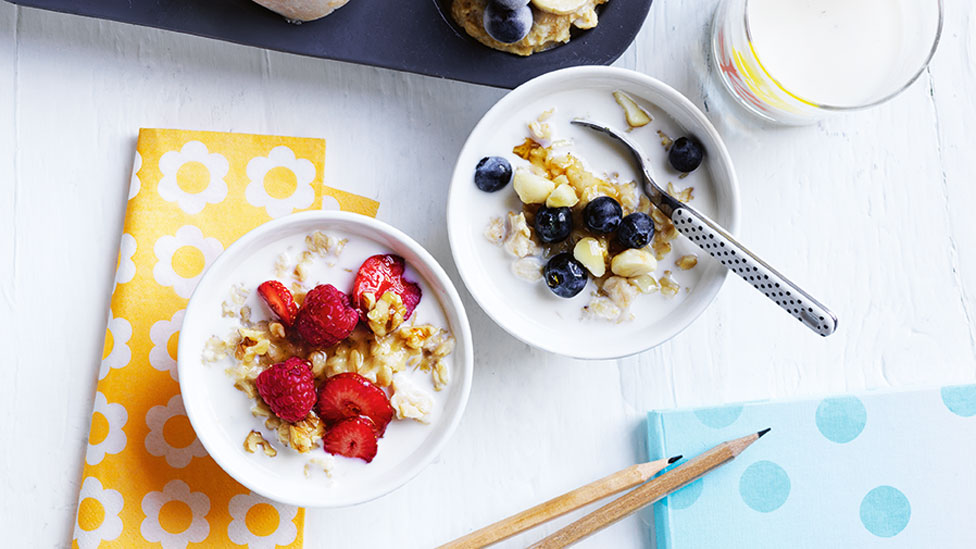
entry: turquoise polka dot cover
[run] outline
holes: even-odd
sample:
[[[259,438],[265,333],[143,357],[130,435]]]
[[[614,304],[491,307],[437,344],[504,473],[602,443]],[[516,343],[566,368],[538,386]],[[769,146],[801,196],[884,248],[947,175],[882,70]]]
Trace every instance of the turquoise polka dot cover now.
[[[976,461],[976,384],[911,391],[891,391],[796,401],[765,401],[698,409],[653,411],[647,416],[649,459],[656,459],[677,454],[690,458],[717,444],[770,427],[772,431],[747,449],[738,458],[654,505],[652,536],[658,549],[794,547],[798,548],[853,547],[911,548],[936,547],[944,549],[976,547]]]

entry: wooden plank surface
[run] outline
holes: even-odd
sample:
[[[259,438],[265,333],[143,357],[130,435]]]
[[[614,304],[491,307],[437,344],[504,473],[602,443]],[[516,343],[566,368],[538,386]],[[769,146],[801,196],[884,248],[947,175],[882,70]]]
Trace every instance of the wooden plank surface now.
[[[641,420],[648,409],[976,380],[976,176],[970,135],[976,116],[976,6],[964,0],[948,0],[943,44],[928,72],[904,94],[880,107],[801,128],[767,128],[739,116],[706,72],[704,44],[714,0],[655,1],[640,37],[617,64],[642,71],[670,83],[704,108],[726,140],[741,180],[743,240],[836,310],[841,320],[839,333],[824,341],[784,316],[741,281],[731,277],[714,305],[686,331],[658,349],[616,362],[578,362],[529,349],[492,324],[463,289],[478,350],[474,385],[466,415],[443,455],[410,484],[387,497],[351,509],[308,512],[309,547],[429,547],[458,537],[511,512],[646,458]],[[62,547],[70,538],[136,130],[156,126],[323,136],[328,139],[327,183],[391,203],[405,192],[418,197],[411,208],[381,208],[378,216],[416,237],[456,277],[443,224],[448,179],[461,144],[477,120],[503,93],[499,90],[371,68],[281,54],[164,32],[0,4],[0,330],[13,345],[2,369],[0,401],[7,418],[0,458],[0,518],[12,546]],[[644,511],[586,540],[580,547],[652,547]],[[502,547],[524,547],[576,518],[573,514],[505,542]]]

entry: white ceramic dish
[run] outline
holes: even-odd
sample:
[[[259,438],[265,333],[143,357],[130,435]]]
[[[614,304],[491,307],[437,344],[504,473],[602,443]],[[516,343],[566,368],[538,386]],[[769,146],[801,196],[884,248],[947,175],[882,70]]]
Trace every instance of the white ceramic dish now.
[[[472,340],[468,321],[457,291],[435,259],[410,237],[386,224],[364,216],[339,212],[307,212],[278,219],[252,230],[229,247],[204,274],[189,303],[180,334],[178,354],[179,379],[186,412],[197,435],[211,456],[227,473],[248,488],[271,499],[300,506],[337,507],[361,503],[390,492],[414,477],[438,454],[460,421],[471,387],[473,363]],[[305,456],[283,447],[272,437],[268,437],[279,450],[275,458],[244,452],[242,443],[250,428],[260,428],[260,421],[250,416],[251,401],[233,386],[233,379],[225,373],[227,362],[204,363],[201,358],[205,343],[213,335],[227,335],[214,329],[221,323],[221,306],[233,284],[241,282],[252,291],[264,276],[254,268],[254,257],[273,258],[285,243],[293,242],[316,230],[343,233],[351,238],[330,280],[313,279],[317,283],[331,283],[342,289],[351,283],[356,267],[347,271],[344,261],[357,265],[368,256],[358,257],[359,253],[395,253],[405,258],[410,278],[419,282],[425,293],[415,314],[421,322],[446,323],[456,339],[456,347],[449,359],[450,381],[446,388],[435,394],[435,414],[429,426],[410,420],[394,421],[379,442],[379,452],[371,464],[336,456],[340,463],[331,479],[320,470],[306,477],[301,463]],[[309,453],[327,456],[320,448]]]
[[[489,110],[473,130],[460,153],[451,184],[447,216],[452,251],[462,279],[478,303],[494,321],[518,339],[551,352],[586,359],[609,359],[634,354],[661,344],[686,328],[715,299],[728,271],[682,236],[673,242],[674,250],[659,266],[655,276],[670,268],[683,290],[671,299],[660,294],[642,295],[631,309],[635,319],[619,323],[581,318],[580,310],[589,300],[593,284],[571,300],[554,296],[542,281],[530,284],[510,273],[512,257],[482,236],[490,218],[521,209],[511,184],[496,193],[484,193],[473,184],[475,164],[484,156],[505,156],[515,167],[528,164],[510,152],[529,135],[526,124],[548,109],[556,108],[550,122],[554,140],[571,139],[574,144],[566,149],[582,159],[595,174],[619,172],[621,181],[638,180],[636,168],[628,154],[600,134],[569,124],[570,119],[584,116],[622,130],[628,129],[621,110],[612,97],[613,90],[625,90],[655,117],[652,123],[629,133],[650,159],[659,183],[673,182],[677,188],[695,186],[693,205],[734,233],[738,226],[739,206],[736,178],[730,157],[719,135],[703,113],[688,99],[664,83],[643,74],[624,69],[586,66],[564,69],[538,77],[513,90]],[[693,134],[703,145],[707,154],[703,165],[683,180],[668,166],[658,129],[673,137]],[[687,272],[674,267],[674,259],[694,252],[699,258],[698,266]]]

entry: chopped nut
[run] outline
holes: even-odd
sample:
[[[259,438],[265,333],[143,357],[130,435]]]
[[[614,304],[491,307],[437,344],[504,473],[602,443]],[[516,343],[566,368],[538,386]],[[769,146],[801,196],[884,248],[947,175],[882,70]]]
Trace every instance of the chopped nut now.
[[[698,261],[698,257],[694,254],[691,254],[680,257],[675,263],[681,270],[689,270],[693,268],[697,265]]]
[[[386,291],[379,300],[372,303],[374,299],[371,293],[362,294],[368,305],[367,322],[373,333],[377,336],[383,336],[397,329],[404,321],[407,311],[401,297],[393,291]]]
[[[631,283],[638,287],[641,292],[646,294],[656,292],[659,288],[658,282],[649,274],[644,274],[630,279]]]
[[[693,193],[694,187],[688,187],[680,191],[677,191],[672,182],[669,181],[667,185],[667,191],[669,195],[680,201],[684,203],[690,202],[694,198]]]
[[[268,326],[270,333],[279,338],[284,339],[286,336],[285,327],[279,322],[270,322]]]
[[[580,201],[573,186],[569,184],[567,179],[564,175],[560,175],[556,179],[566,179],[567,182],[559,185],[551,192],[546,200],[546,206],[551,208],[566,207],[571,207],[576,205]]]
[[[657,130],[658,137],[660,137],[662,146],[667,150],[670,148],[674,141],[666,134],[662,130]]]
[[[419,350],[423,348],[428,339],[434,336],[437,331],[433,326],[429,325],[412,326],[401,328],[398,333],[399,336],[406,346],[410,348]]]
[[[606,271],[607,247],[606,243],[590,236],[580,240],[574,248],[573,254],[575,258],[583,264],[592,275],[598,278],[603,276]]]
[[[623,92],[618,90],[613,92],[613,96],[616,102],[623,108],[628,125],[633,128],[645,126],[652,121],[650,115],[635,102],[630,96]]]
[[[277,454],[277,450],[265,439],[261,433],[252,429],[245,439],[243,445],[245,450],[249,453],[254,453],[257,447],[260,445],[265,455],[269,457],[275,457]]]
[[[301,453],[305,453],[320,445],[322,437],[325,433],[325,428],[323,423],[314,413],[310,413],[306,418],[299,422],[293,424],[281,421],[277,428],[277,434],[279,442]]]
[[[611,264],[611,269],[614,274],[624,277],[634,277],[646,274],[652,272],[656,269],[657,263],[654,256],[650,253],[646,251],[638,249],[628,249],[613,257]]]
[[[531,152],[535,149],[541,148],[541,145],[530,138],[526,138],[523,143],[513,148],[513,154],[525,160],[529,160]]]
[[[535,173],[526,167],[519,167],[516,170],[513,180],[513,186],[521,201],[527,204],[539,204],[544,203],[549,195],[555,187],[554,183],[545,177]]]
[[[673,280],[671,271],[666,269],[664,276],[660,277],[659,282],[661,294],[667,296],[676,296],[681,287]]]
[[[259,330],[251,329],[242,327],[237,330],[241,337],[235,351],[235,357],[245,365],[252,366],[258,363],[259,357],[266,355],[270,347],[270,342],[265,333]]]

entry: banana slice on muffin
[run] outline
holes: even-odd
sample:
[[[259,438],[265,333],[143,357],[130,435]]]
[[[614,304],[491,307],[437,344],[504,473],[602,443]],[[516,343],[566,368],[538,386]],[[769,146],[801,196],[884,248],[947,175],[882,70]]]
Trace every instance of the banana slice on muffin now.
[[[587,0],[531,0],[533,5],[540,10],[558,15],[569,15],[574,14],[587,4]]]
[[[346,4],[350,0],[253,0],[254,2],[282,15],[291,21],[298,22],[312,21],[326,16]]]

